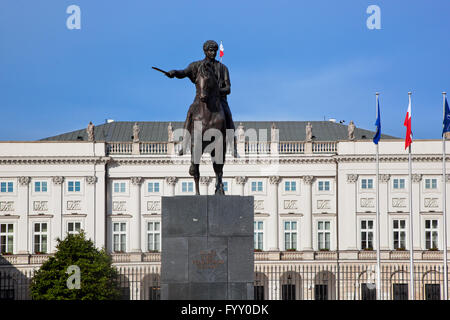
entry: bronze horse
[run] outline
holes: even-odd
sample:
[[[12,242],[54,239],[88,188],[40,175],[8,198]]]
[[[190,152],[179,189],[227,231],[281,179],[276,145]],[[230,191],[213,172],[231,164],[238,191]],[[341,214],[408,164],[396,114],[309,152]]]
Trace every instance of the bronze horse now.
[[[219,84],[213,69],[209,62],[205,61],[199,67],[197,74],[195,83],[196,89],[196,95],[194,101],[190,107],[188,114],[189,122],[188,129],[191,139],[191,165],[189,170],[189,174],[194,177],[196,195],[200,195],[199,188],[199,183],[200,175],[199,166],[201,157],[207,146],[214,142],[215,148],[210,151],[214,171],[216,176],[215,194],[224,195],[223,183],[222,180],[226,149],[226,124],[225,115],[220,100]],[[205,141],[205,134],[211,129],[216,129],[209,131],[217,134],[211,138],[211,141]],[[201,123],[201,130],[197,127]],[[220,151],[220,144],[222,149]]]

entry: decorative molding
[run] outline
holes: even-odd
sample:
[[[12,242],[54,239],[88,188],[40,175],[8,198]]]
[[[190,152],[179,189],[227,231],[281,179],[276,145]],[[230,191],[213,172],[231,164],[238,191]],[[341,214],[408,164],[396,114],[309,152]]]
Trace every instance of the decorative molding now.
[[[330,200],[317,200],[317,209],[330,209]]]
[[[397,208],[402,208],[406,207],[406,198],[392,198],[392,207]]]
[[[147,204],[147,211],[160,211],[161,209],[161,205],[160,207],[161,202],[159,201],[148,201]]]
[[[21,217],[18,215],[11,215],[7,214],[5,215],[0,215],[0,219],[18,219]]]
[[[36,211],[48,211],[48,201],[33,201],[33,210]]]
[[[247,181],[249,179],[245,176],[239,176],[235,177],[235,179],[236,183],[240,185],[244,185]]]
[[[95,176],[86,176],[85,179],[86,179],[86,183],[90,185],[92,185],[96,183],[97,181],[97,177]]]
[[[307,175],[309,176],[304,176],[302,177],[305,184],[311,185],[314,181],[314,176],[313,176]]]
[[[113,201],[112,206],[112,211],[126,211],[126,201]]]
[[[166,177],[165,180],[167,184],[171,185],[175,185],[177,182],[178,178],[176,177]]]
[[[439,206],[438,203],[438,198],[425,198],[424,201],[424,207],[427,208],[437,208]]]
[[[284,200],[284,209],[298,209],[298,200]]]
[[[374,208],[375,206],[375,199],[373,198],[361,198],[360,201],[360,206],[363,208]]]
[[[27,186],[30,183],[31,179],[30,177],[19,177],[18,182],[19,180],[19,184],[23,186]]]
[[[87,217],[87,214],[71,213],[67,214],[63,214],[63,217],[66,218],[78,218]]]
[[[52,177],[52,179],[53,183],[57,185],[61,185],[64,181],[64,177],[60,176],[56,176]]]
[[[14,201],[0,201],[0,211],[14,211]]]
[[[422,175],[420,174],[412,174],[412,182],[417,183],[421,181],[422,179]]]
[[[54,165],[52,164],[59,165],[64,164],[68,165],[72,165],[99,164],[106,164],[111,162],[112,158],[108,156],[106,157],[19,157],[6,157],[0,158],[0,164],[3,165]]]
[[[143,181],[143,178],[141,177],[131,177],[131,183],[134,185],[141,185]]]
[[[208,185],[211,181],[212,179],[211,177],[201,176],[199,180],[200,184],[204,185]]]
[[[264,200],[254,200],[254,210],[264,210]]]
[[[67,210],[81,210],[81,200],[73,200],[71,201],[67,201]]]
[[[390,179],[390,174],[380,174],[379,177],[380,182],[383,183],[387,183]]]
[[[281,178],[278,176],[270,176],[269,179],[269,183],[272,184],[277,185],[281,182]]]
[[[356,174],[347,174],[347,182],[350,183],[356,183],[356,182],[358,179],[358,175]]]

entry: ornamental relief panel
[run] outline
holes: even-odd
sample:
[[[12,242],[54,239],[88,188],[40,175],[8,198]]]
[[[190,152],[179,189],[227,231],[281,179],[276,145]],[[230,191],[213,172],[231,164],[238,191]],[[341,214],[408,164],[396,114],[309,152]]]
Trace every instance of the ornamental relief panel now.
[[[113,201],[112,211],[126,211],[126,201]]]
[[[160,201],[148,201],[147,204],[147,211],[159,211],[161,210]]]
[[[14,201],[0,201],[0,211],[14,211]]]
[[[74,200],[72,201],[67,201],[67,210],[81,210],[81,200]]]
[[[48,201],[33,201],[33,210],[36,211],[48,211]]]
[[[373,198],[360,198],[360,206],[363,208],[374,208],[375,206],[375,199]]]
[[[392,207],[395,208],[405,208],[406,206],[406,198],[392,198]]]
[[[254,200],[254,210],[264,210],[264,200]]]
[[[298,200],[284,200],[284,209],[298,209]]]
[[[427,208],[438,208],[439,204],[438,202],[438,198],[425,198],[424,201],[424,207]]]
[[[317,200],[317,209],[328,209],[332,208],[330,206],[330,200]]]

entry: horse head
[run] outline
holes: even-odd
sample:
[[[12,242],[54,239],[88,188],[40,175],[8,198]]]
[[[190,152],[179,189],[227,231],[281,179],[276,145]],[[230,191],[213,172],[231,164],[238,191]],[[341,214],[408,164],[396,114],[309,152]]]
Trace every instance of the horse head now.
[[[198,69],[196,82],[198,91],[199,97],[202,102],[206,102],[208,100],[209,96],[215,94],[218,88],[218,81],[211,63],[206,61],[201,64]]]

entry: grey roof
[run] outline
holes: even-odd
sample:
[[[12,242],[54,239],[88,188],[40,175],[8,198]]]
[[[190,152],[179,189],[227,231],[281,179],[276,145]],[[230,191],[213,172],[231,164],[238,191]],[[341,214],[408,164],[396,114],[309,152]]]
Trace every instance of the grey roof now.
[[[306,137],[306,126],[308,121],[234,121],[236,129],[241,122],[245,130],[251,128],[256,129],[258,133],[260,129],[266,129],[268,140],[270,140],[270,132],[273,122],[279,130],[279,137],[280,141],[304,141]],[[115,121],[95,126],[95,141],[104,141],[108,142],[112,141],[119,142],[132,141],[133,129],[134,121]],[[312,127],[313,141],[335,141],[348,139],[348,126],[346,125],[329,121],[309,121]],[[162,142],[168,140],[168,126],[170,122],[174,130],[183,127],[183,122],[143,121],[137,122],[140,128],[139,137],[140,141],[158,141]],[[86,129],[82,129],[42,139],[40,141],[88,141]],[[355,128],[355,137],[357,140],[364,139],[372,139],[375,132],[359,128]],[[387,135],[382,135],[381,139],[397,139],[399,138]]]

